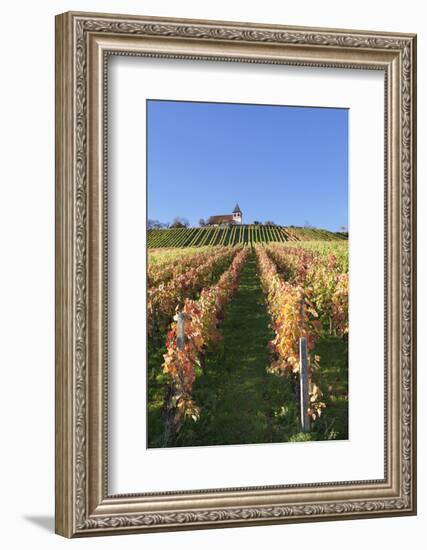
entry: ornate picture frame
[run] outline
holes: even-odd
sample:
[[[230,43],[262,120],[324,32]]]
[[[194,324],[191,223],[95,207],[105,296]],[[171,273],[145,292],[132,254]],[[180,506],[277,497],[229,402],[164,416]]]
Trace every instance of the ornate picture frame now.
[[[416,514],[416,95],[416,36],[411,34],[306,28],[246,23],[188,20],[70,12],[56,16],[56,501],[55,518],[57,534],[68,537],[240,526],[408,515]],[[107,90],[106,61],[110,55],[264,63],[319,67],[383,70],[385,77],[385,129],[384,152],[386,201],[385,222],[386,330],[384,479],[338,482],[141,494],[111,495],[108,491],[107,399],[106,278],[106,142]]]

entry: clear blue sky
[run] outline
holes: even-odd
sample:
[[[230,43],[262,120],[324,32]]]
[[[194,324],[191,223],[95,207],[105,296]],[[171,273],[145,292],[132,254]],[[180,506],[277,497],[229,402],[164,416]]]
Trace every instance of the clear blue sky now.
[[[348,110],[344,109],[184,102],[149,100],[147,104],[148,164],[148,218],[170,223],[175,216],[186,217],[192,225],[197,225],[200,218],[207,219],[210,215],[231,213],[237,201],[243,213],[243,223],[271,220],[277,224],[301,226],[308,222],[314,226],[335,231],[348,224]]]

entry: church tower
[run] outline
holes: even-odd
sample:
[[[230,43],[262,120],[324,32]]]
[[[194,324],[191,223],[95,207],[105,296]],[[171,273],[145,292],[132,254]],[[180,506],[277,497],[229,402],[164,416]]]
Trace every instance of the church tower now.
[[[238,204],[236,204],[232,214],[233,218],[233,222],[237,224],[242,224],[242,212]]]

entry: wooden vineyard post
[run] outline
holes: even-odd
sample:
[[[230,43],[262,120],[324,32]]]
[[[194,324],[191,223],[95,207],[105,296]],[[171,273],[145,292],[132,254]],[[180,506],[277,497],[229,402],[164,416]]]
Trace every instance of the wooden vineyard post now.
[[[300,405],[301,425],[304,432],[310,431],[310,419],[308,414],[309,402],[309,383],[307,341],[305,337],[301,337],[299,341],[300,369]]]
[[[174,404],[173,403],[173,397],[176,392],[176,387],[175,382],[172,382],[167,391],[163,409],[163,414],[165,423],[165,427],[163,445],[165,447],[169,446],[170,443],[175,437],[180,424],[180,417]],[[177,347],[179,350],[183,350],[185,345],[185,313],[181,312],[177,314]]]
[[[301,424],[303,432],[310,432],[310,419],[308,414],[309,402],[309,382],[308,361],[307,342],[306,338],[302,336],[299,340],[300,373],[300,410]],[[303,333],[304,327],[304,298],[301,299],[300,320],[300,325],[301,333]]]
[[[179,314],[178,312],[177,333],[177,346],[179,350],[183,350],[185,345],[185,313],[181,312]]]

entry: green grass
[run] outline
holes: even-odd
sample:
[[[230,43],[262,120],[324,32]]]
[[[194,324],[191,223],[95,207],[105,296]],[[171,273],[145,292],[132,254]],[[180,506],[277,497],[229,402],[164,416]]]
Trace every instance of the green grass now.
[[[312,437],[317,440],[334,439],[348,439],[348,346],[347,341],[342,338],[330,335],[332,336],[325,336],[317,342],[314,352],[320,356],[320,366],[316,374],[316,380],[323,394],[323,399],[326,404],[321,416],[313,425]]]

